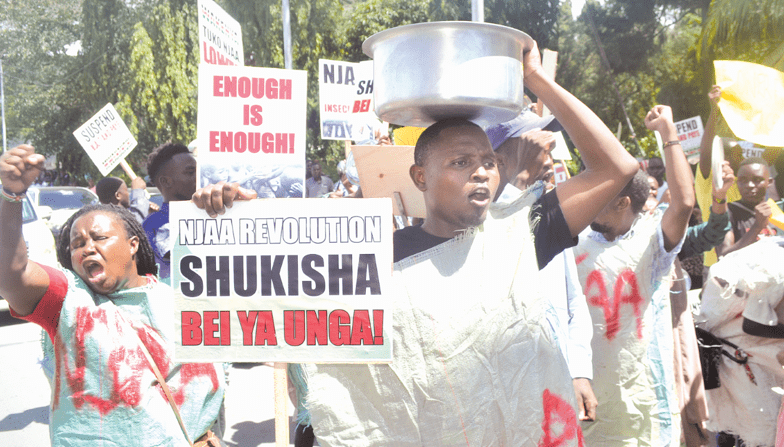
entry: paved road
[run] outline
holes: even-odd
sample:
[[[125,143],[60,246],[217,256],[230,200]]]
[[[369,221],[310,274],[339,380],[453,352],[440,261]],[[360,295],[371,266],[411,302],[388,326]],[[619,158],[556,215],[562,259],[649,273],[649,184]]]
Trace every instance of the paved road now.
[[[12,319],[6,311],[0,311],[0,446],[49,446],[48,421],[48,407],[50,400],[50,387],[38,363],[41,353],[39,341],[41,332],[38,326]],[[239,447],[273,446],[275,442],[274,426],[273,373],[272,367],[262,365],[240,364],[232,367],[230,371],[230,385],[226,394],[227,430],[224,439],[228,445]],[[293,414],[294,407],[289,403],[289,414]]]

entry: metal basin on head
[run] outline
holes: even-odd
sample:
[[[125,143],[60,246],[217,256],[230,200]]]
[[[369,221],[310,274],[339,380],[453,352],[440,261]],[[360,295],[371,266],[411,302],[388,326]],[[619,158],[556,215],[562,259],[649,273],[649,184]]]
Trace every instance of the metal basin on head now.
[[[376,114],[383,120],[398,125],[424,127],[442,119],[457,117],[468,119],[484,127],[513,119],[522,111],[524,94],[522,54],[533,47],[533,40],[525,33],[505,26],[474,22],[431,22],[402,26],[383,31],[368,38],[363,44],[363,51],[374,60],[374,98]]]

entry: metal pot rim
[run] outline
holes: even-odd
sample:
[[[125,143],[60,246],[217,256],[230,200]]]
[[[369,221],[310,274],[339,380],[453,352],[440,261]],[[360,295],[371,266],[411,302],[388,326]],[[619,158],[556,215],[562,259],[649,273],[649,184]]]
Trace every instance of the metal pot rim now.
[[[458,31],[479,31],[497,34],[502,34],[512,39],[519,41],[526,50],[532,48],[533,40],[529,35],[519,30],[509,27],[501,25],[483,22],[461,21],[442,21],[440,22],[427,22],[411,24],[388,29],[377,33],[371,36],[364,41],[362,45],[362,49],[365,54],[371,58],[373,58],[374,49],[377,44],[394,38],[399,36],[408,34],[415,35],[423,32],[450,29]]]

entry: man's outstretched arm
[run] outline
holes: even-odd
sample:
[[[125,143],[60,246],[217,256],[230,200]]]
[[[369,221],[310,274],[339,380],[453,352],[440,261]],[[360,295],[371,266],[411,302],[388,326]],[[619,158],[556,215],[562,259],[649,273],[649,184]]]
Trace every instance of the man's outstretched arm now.
[[[651,130],[658,131],[666,143],[664,148],[665,170],[671,196],[670,203],[662,218],[662,231],[664,238],[664,247],[668,252],[677,246],[684,236],[695,203],[694,182],[692,173],[680,143],[674,123],[671,108],[663,105],[657,105],[645,116],[645,125]]]
[[[624,187],[639,169],[638,163],[625,149],[600,119],[583,103],[556,83],[545,74],[541,66],[538,46],[524,55],[525,85],[546,104],[567,132],[581,154],[586,170],[582,173],[559,185],[556,190],[562,211],[572,235],[576,236],[593,221],[598,214]]]

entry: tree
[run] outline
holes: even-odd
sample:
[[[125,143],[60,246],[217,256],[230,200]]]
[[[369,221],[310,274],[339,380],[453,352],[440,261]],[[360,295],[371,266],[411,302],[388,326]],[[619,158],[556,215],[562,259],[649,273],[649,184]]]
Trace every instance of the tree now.
[[[162,2],[152,8],[147,20],[138,22],[134,26],[130,44],[130,61],[128,69],[129,86],[121,93],[116,107],[137,139],[139,147],[132,154],[141,164],[152,149],[167,141],[174,141],[186,144],[196,138],[196,127],[199,51],[198,18],[195,4],[184,2],[180,5],[174,2]]]
[[[343,144],[320,139],[318,97],[318,59],[339,59],[344,42],[340,33],[343,8],[339,0],[290,0],[292,48],[292,68],[308,71],[307,136],[309,157],[329,160],[334,167],[336,159],[342,159]],[[246,65],[253,66],[284,68],[283,35],[280,0],[261,0],[254,2],[238,0],[224,0],[224,9],[241,23],[243,31],[243,42],[246,59]]]

